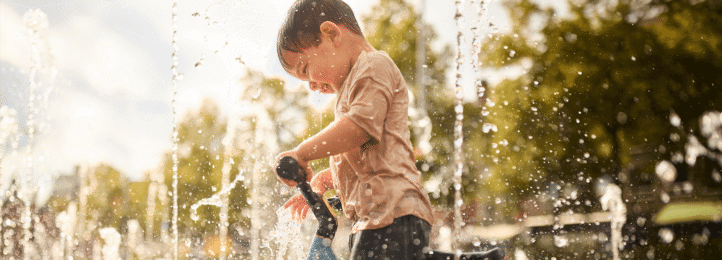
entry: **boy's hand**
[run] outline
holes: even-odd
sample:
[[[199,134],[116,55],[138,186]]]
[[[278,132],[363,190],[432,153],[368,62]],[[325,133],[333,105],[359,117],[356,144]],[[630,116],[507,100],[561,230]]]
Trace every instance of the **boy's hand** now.
[[[284,204],[283,208],[289,210],[289,207],[292,215],[294,219],[299,220],[304,220],[307,214],[309,207],[301,194],[296,194],[291,198]],[[313,191],[323,196],[328,190],[332,189],[332,184],[331,173],[329,169],[327,169],[322,171],[315,175],[309,183]]]
[[[302,159],[300,159],[295,150],[287,151],[279,154],[274,165],[278,165],[280,159],[286,156],[290,156],[297,160],[299,165],[306,177],[307,182],[311,181],[314,175],[313,171],[310,166],[308,162]],[[275,173],[277,178],[282,182],[287,185],[294,188],[297,184],[295,181],[287,180],[280,177],[276,171],[276,167],[273,167]]]
[[[310,207],[306,203],[302,195],[299,193],[290,198],[284,205],[283,208],[290,211],[291,215],[294,220],[300,221],[304,220]]]

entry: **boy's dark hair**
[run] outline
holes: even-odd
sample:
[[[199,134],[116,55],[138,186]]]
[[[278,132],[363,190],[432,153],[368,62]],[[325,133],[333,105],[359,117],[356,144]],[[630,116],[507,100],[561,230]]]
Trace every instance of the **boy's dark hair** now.
[[[340,0],[297,0],[290,8],[283,26],[280,28],[277,41],[277,50],[279,59],[284,68],[291,66],[285,62],[282,55],[282,50],[300,53],[306,48],[313,46],[317,46],[320,42],[320,25],[326,21],[330,21],[336,24],[345,26],[356,34],[363,36],[363,35],[352,10],[346,3]]]

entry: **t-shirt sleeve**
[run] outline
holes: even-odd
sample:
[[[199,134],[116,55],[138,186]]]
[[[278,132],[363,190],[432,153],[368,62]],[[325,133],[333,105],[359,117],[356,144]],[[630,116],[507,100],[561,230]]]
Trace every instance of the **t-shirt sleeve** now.
[[[352,87],[349,99],[349,110],[346,116],[353,122],[363,129],[373,138],[377,141],[381,141],[385,122],[389,105],[392,99],[392,94],[387,84],[382,84],[378,82],[371,77],[365,77],[357,81]]]

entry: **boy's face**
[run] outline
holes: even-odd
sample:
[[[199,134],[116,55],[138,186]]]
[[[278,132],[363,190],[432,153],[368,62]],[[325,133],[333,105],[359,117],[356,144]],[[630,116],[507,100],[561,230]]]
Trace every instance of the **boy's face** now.
[[[321,42],[318,46],[313,46],[305,49],[300,53],[282,50],[283,59],[292,67],[285,68],[288,73],[301,80],[309,82],[310,91],[317,91],[324,94],[333,94],[337,93],[347,76],[350,70],[349,58],[330,38],[322,37]]]

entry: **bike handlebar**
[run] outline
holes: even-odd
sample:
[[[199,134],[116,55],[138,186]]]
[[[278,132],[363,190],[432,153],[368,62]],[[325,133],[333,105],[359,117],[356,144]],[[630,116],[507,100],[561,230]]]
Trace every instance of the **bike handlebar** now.
[[[286,180],[295,181],[299,190],[304,198],[305,201],[319,222],[319,226],[317,229],[316,235],[324,238],[333,239],[338,226],[335,215],[330,211],[330,207],[321,194],[315,193],[306,181],[306,177],[297,160],[289,156],[285,156],[279,160],[276,170],[277,175]]]
[[[278,164],[276,167],[276,171],[278,176],[286,180],[294,181],[298,183],[306,182],[306,178],[305,174],[300,167],[297,160],[290,156],[285,156],[279,160]]]

